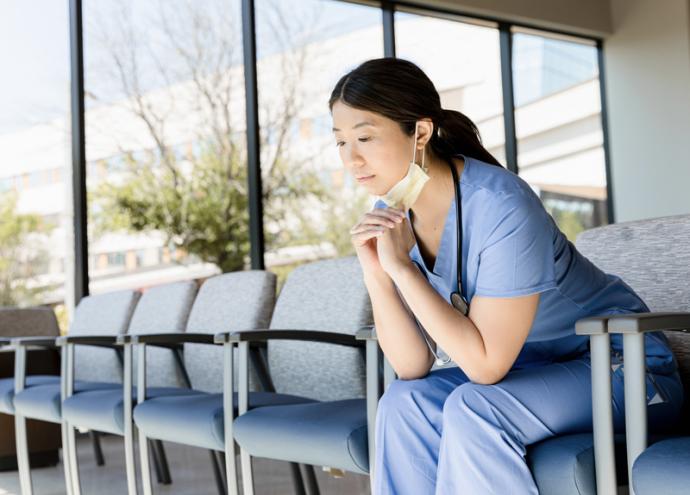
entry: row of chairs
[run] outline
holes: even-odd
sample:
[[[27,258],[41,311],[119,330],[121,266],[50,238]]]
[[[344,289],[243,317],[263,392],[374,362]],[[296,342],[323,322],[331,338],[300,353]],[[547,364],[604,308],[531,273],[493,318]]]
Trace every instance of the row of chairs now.
[[[55,345],[55,339],[23,338],[12,340],[17,352],[14,405],[16,418],[38,417],[62,423],[66,481],[71,495],[80,493],[75,451],[74,427],[83,427],[124,436],[129,492],[136,493],[134,434],[138,434],[144,494],[152,492],[148,450],[155,461],[164,455],[152,440],[163,440],[211,449],[220,481],[224,457],[224,484],[230,493],[239,493],[235,457],[238,443],[244,494],[253,494],[252,456],[290,461],[297,491],[318,492],[312,465],[375,476],[368,453],[373,452],[373,422],[380,393],[396,376],[379,355],[368,297],[356,257],[304,264],[291,273],[276,301],[274,275],[260,270],[221,275],[207,280],[196,295],[194,285],[182,283],[148,290],[137,303],[135,293],[123,292],[87,298],[80,303],[69,335],[56,340],[63,353],[60,383],[40,383],[43,378],[22,376],[28,345]],[[528,447],[526,457],[541,494],[615,494],[619,483],[629,477],[635,495],[683,492],[689,486],[690,442],[685,421],[646,450],[644,391],[635,385],[644,382],[644,331],[666,330],[678,359],[685,386],[690,385],[690,341],[682,331],[690,328],[688,271],[690,256],[685,248],[690,238],[690,214],[598,227],[578,236],[577,249],[606,272],[619,274],[647,303],[653,313],[616,315],[610,308],[601,315],[577,321],[576,333],[591,335],[594,417],[594,431],[557,436]],[[626,333],[626,414],[631,418],[625,436],[615,435],[611,424],[610,335]],[[122,349],[123,383],[102,375],[118,368],[111,348]],[[31,493],[27,459],[20,462],[23,493]],[[48,401],[53,415],[44,412]]]
[[[198,291],[194,282],[182,282],[150,288],[143,295],[131,290],[86,297],[78,305],[68,334],[63,337],[17,337],[11,340],[16,356],[13,387],[3,383],[1,394],[13,408],[2,412],[15,414],[21,493],[32,494],[25,424],[27,417],[61,424],[66,491],[72,495],[81,493],[75,436],[77,427],[124,437],[128,493],[138,493],[134,443],[137,434],[143,493],[152,493],[149,454],[157,465],[166,466],[161,440],[210,449],[219,492],[239,493],[235,440],[242,436],[242,461],[244,493],[254,492],[250,453],[290,461],[297,492],[318,493],[313,464],[368,474],[367,412],[371,421],[381,391],[376,381],[369,382],[370,399],[367,409],[364,341],[355,338],[358,330],[372,326],[371,307],[355,256],[306,264],[292,271],[276,301],[276,275],[255,269],[216,276],[206,280]],[[58,346],[62,355],[61,377],[24,375],[28,348]],[[313,437],[286,418],[283,405],[299,406],[298,412],[321,418],[320,426],[308,421]],[[257,408],[272,410],[272,417],[251,417]],[[238,412],[247,416],[247,426],[232,423]],[[370,366],[378,367],[378,351],[369,352]],[[327,418],[336,429],[323,437]]]

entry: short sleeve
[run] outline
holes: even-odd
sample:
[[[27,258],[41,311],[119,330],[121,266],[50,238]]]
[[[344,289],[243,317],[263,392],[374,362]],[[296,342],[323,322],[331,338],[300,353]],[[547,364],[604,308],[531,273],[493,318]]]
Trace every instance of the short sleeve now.
[[[479,255],[479,259],[475,295],[498,297],[511,297],[532,294],[556,288],[554,251],[553,244],[554,224],[537,196],[520,190],[516,190],[501,194],[491,200],[501,202],[491,209],[496,213],[490,216],[487,223],[486,236]]]

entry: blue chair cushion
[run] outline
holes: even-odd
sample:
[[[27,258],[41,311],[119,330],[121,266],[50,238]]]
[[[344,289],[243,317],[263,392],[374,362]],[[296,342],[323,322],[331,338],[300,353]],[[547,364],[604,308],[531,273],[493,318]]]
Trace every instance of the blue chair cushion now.
[[[15,412],[26,417],[56,423],[61,423],[61,406],[60,383],[51,384],[53,383],[33,386],[22,391],[14,397]],[[88,390],[107,389],[117,388],[121,390],[122,384],[97,382],[75,381],[74,386],[74,394]]]
[[[205,393],[196,395],[176,396],[167,396],[148,399],[134,408],[134,420],[140,432],[150,438],[168,441],[214,450],[224,450],[223,400],[222,394],[210,394]],[[310,401],[310,399],[287,395],[262,392],[251,392],[249,396],[249,408],[256,408],[279,404],[292,404]],[[237,394],[233,396],[237,405]]]
[[[528,447],[527,460],[538,488],[540,495],[596,495],[596,485],[594,465],[593,438],[592,433],[582,433],[553,437]],[[615,439],[615,452],[617,477],[619,484],[625,484],[627,479],[627,472],[625,450],[625,438],[623,434],[616,434]]]
[[[363,474],[368,474],[368,455],[366,401],[362,399],[345,400],[291,405],[263,407],[251,410],[236,419],[234,423],[236,441],[253,456],[337,468]]]
[[[661,494],[668,495],[690,494],[690,437],[679,437],[660,441],[649,446],[635,461],[632,472],[634,492],[637,495]]]
[[[14,414],[14,406],[13,402],[14,396],[14,378],[4,378],[0,380],[0,413],[8,414],[10,415]],[[38,385],[60,382],[60,376],[52,375],[30,375],[26,377],[25,386],[26,388]]]
[[[122,387],[115,389],[95,390],[83,391],[73,395],[63,402],[62,411],[63,417],[72,425],[98,431],[120,435],[124,435],[124,404]],[[147,392],[147,397],[152,398],[173,395],[179,395],[200,394],[190,389],[171,387],[148,387]],[[136,388],[133,388],[133,402],[136,402]]]

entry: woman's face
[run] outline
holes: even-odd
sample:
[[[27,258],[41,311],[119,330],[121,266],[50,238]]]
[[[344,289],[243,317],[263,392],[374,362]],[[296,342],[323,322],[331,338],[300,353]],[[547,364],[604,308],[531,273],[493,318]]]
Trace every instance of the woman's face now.
[[[359,184],[365,187],[371,195],[383,196],[406,175],[413,153],[413,137],[405,134],[398,123],[379,114],[354,108],[338,101],[332,106],[333,131],[343,165],[353,176]]]

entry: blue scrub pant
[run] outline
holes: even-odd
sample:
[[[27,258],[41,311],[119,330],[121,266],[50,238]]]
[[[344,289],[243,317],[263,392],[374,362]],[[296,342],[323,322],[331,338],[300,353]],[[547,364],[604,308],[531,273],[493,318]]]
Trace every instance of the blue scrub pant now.
[[[422,379],[393,381],[380,400],[376,420],[376,472],[374,490],[376,494],[413,495],[436,494],[445,495],[520,494],[538,494],[537,487],[526,462],[526,446],[553,436],[592,430],[591,377],[589,356],[540,366],[511,370],[502,381],[492,385],[474,384],[458,367],[435,370]],[[654,375],[657,387],[662,388],[669,401],[648,407],[650,425],[676,420],[682,401],[682,386],[677,373],[670,375]],[[612,380],[615,428],[621,431],[624,417],[622,376]]]

